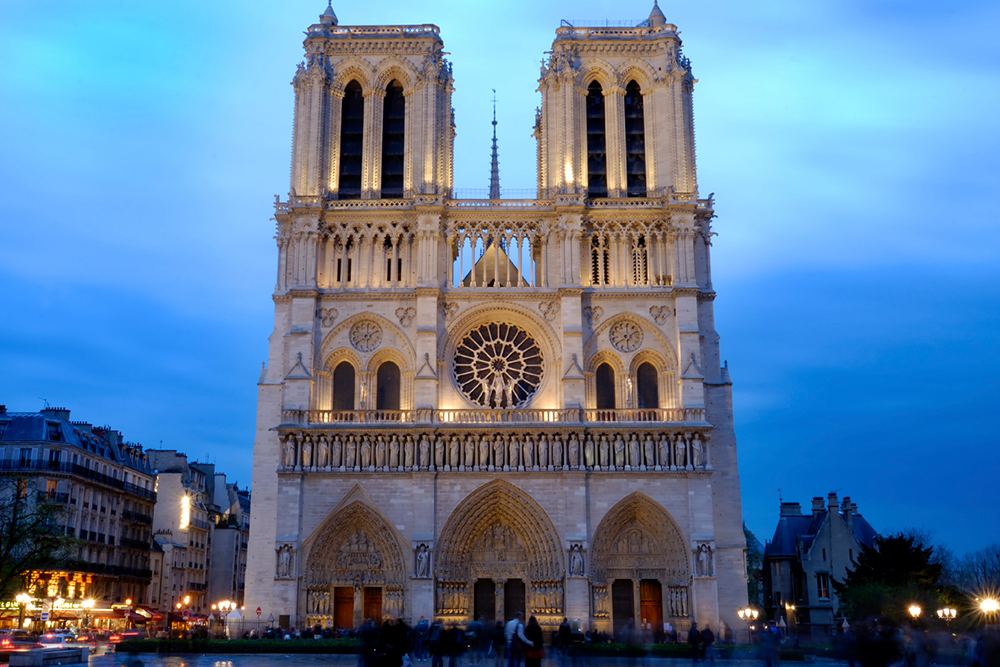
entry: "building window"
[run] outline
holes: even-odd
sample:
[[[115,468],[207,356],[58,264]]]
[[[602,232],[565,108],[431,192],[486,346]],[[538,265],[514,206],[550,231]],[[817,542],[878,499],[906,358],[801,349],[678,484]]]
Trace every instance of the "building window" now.
[[[637,389],[637,407],[640,409],[655,409],[659,407],[657,374],[656,370],[649,362],[643,362],[636,371]]]
[[[589,85],[586,100],[587,156],[588,194],[589,198],[604,198],[608,197],[607,175],[605,110],[603,90],[599,82],[595,81]]]
[[[614,371],[610,365],[606,363],[602,363],[597,369],[595,374],[596,388],[596,406],[598,410],[611,410],[615,409],[615,375]]]
[[[51,500],[56,498],[57,488],[58,483],[57,480],[46,480],[46,498]]]
[[[338,193],[339,199],[361,199],[362,158],[364,119],[364,99],[361,85],[356,81],[350,81],[345,88],[342,104]]]
[[[826,549],[822,549],[822,559],[825,563],[826,559]]]
[[[645,161],[643,98],[638,83],[633,80],[627,85],[624,101],[625,127],[625,157],[627,197],[645,197],[647,193]]]
[[[355,410],[355,369],[348,361],[342,361],[335,369],[333,375],[333,410]]]
[[[829,599],[829,575],[825,573],[820,573],[816,575],[817,583],[817,594],[819,599]]]
[[[774,563],[775,571],[775,575],[779,577],[782,573],[782,565],[781,561],[778,561]]]
[[[404,174],[404,140],[405,118],[405,99],[402,86],[396,79],[388,84],[383,104],[383,123],[381,177],[381,198],[403,198]]]
[[[27,498],[27,480],[23,479],[16,479],[16,494],[18,498],[23,499]]]
[[[47,438],[48,440],[57,442],[62,441],[62,434],[59,422],[46,422],[47,431]]]
[[[400,410],[400,369],[394,362],[388,361],[379,366],[377,372],[377,385],[376,410]]]

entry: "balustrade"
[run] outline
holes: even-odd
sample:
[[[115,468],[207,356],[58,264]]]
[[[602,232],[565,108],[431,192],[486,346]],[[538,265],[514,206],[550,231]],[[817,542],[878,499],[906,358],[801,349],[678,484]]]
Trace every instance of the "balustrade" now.
[[[609,410],[567,408],[569,409],[477,409],[437,410],[428,409],[406,410],[357,410],[345,411],[323,410],[283,410],[283,423],[299,425],[352,425],[375,424],[391,425],[434,424],[446,425],[501,424],[642,423],[704,423],[705,411],[701,408],[620,409]]]

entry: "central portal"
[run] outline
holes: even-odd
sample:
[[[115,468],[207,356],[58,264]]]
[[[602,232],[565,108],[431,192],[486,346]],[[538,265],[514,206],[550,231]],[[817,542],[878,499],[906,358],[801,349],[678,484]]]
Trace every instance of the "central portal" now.
[[[523,580],[519,579],[510,579],[505,582],[504,587],[504,609],[505,621],[513,618],[514,614],[519,611],[527,615],[525,607],[525,585]]]

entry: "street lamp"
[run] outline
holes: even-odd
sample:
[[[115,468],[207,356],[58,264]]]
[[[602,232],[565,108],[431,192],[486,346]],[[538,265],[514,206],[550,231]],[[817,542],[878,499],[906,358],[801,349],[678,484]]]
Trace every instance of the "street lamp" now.
[[[19,593],[15,599],[19,606],[19,612],[18,629],[23,629],[25,612],[27,604],[32,601],[32,597],[26,593]]]
[[[922,610],[920,606],[916,604],[912,604],[907,608],[910,614],[914,621],[918,619],[922,612]]]
[[[81,606],[84,610],[84,626],[89,628],[89,619],[91,611],[93,608],[95,603],[93,599],[87,599],[81,602]]]
[[[748,631],[748,643],[752,643],[751,623],[758,618],[759,611],[748,606],[737,611],[739,618],[747,623]]]
[[[950,632],[950,622],[957,617],[957,610],[953,608],[943,608],[937,610],[937,614],[940,619],[945,620],[947,624]]]
[[[218,609],[222,618],[224,628],[226,632],[226,637],[229,637],[228,627],[226,623],[226,618],[230,612],[236,609],[236,602],[225,600],[218,603]]]
[[[986,617],[987,625],[990,621],[991,615],[995,617],[1000,609],[1000,602],[992,598],[986,598],[980,601],[980,608]]]

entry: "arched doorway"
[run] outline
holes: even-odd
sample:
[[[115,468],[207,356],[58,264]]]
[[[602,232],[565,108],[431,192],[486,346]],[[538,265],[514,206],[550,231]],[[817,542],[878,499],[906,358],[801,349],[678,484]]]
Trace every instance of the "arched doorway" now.
[[[342,361],[335,367],[333,375],[333,388],[332,409],[336,411],[349,411],[355,409],[355,370],[353,365],[347,361]]]
[[[598,366],[595,374],[596,396],[596,408],[599,410],[612,410],[616,408],[615,401],[615,372],[609,363],[603,363]]]
[[[378,366],[376,381],[376,410],[400,410],[400,370],[397,364],[391,361],[387,361]]]
[[[506,619],[516,611],[523,611],[526,616],[537,615],[542,625],[557,624],[562,619],[564,594],[565,556],[554,527],[542,508],[525,492],[502,480],[495,480],[474,491],[458,505],[443,528],[438,548],[436,616],[465,623],[474,614],[490,617],[485,608],[493,603],[493,617]]]
[[[393,530],[375,510],[360,501],[356,501],[327,518],[308,552],[303,584],[306,606],[305,613],[308,626],[318,624],[325,628],[329,620],[338,628],[351,628],[359,626],[365,617],[378,621],[385,617],[396,617],[402,614],[404,586],[406,571],[402,548]]]
[[[659,406],[659,398],[657,372],[654,366],[648,362],[643,362],[636,371],[637,407],[640,409],[657,409]]]
[[[682,532],[667,511],[660,505],[644,494],[636,492],[623,499],[606,514],[597,528],[591,552],[591,577],[595,609],[595,623],[606,631],[613,631],[616,637],[628,633],[631,627],[640,628],[644,623],[655,628],[667,620],[674,622],[687,620],[689,616],[688,606],[689,584],[691,575],[689,557]]]

